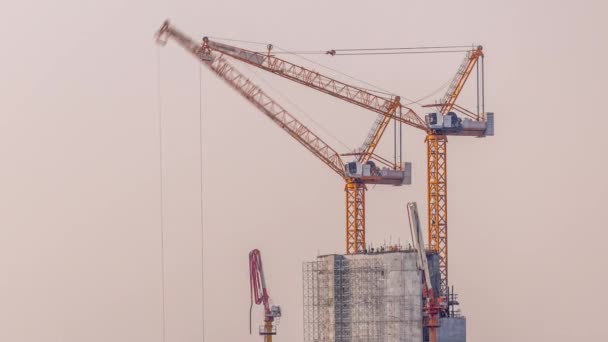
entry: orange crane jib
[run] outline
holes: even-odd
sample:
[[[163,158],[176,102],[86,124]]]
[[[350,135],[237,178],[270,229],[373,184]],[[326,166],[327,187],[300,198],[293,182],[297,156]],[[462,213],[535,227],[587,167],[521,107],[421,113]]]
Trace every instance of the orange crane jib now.
[[[350,254],[364,251],[366,247],[365,236],[365,198],[366,184],[379,184],[402,185],[411,183],[411,164],[391,162],[374,152],[391,119],[426,132],[427,157],[428,222],[429,247],[439,253],[442,293],[446,293],[448,281],[447,216],[447,139],[448,135],[483,137],[493,135],[494,119],[493,113],[472,113],[457,105],[456,100],[478,60],[483,57],[482,47],[477,47],[469,52],[440,103],[434,106],[440,109],[428,114],[423,119],[413,110],[401,104],[399,96],[389,96],[339,81],[312,70],[272,55],[269,47],[268,53],[261,53],[214,41],[206,37],[202,41],[196,42],[175,28],[166,21],[156,35],[157,42],[163,45],[171,38],[197,58],[212,71],[345,180],[346,206],[346,252]],[[384,116],[377,120],[354,161],[344,164],[339,154],[228,62],[227,58],[239,61],[298,83]],[[454,109],[468,117],[460,119]],[[383,168],[376,166],[376,162],[382,164]]]

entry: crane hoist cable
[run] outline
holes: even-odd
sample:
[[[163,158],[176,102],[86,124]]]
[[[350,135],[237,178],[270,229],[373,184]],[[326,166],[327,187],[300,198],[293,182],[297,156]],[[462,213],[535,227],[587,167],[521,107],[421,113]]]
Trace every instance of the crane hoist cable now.
[[[452,79],[450,78],[443,84],[438,88],[426,95],[414,101],[403,104],[405,105],[416,104],[421,104],[419,103],[435,95],[439,92],[444,89],[451,83]]]
[[[165,239],[164,220],[164,194],[163,153],[163,146],[162,113],[161,80],[161,68],[160,47],[158,47],[157,52],[157,99],[158,131],[159,143],[158,141],[159,153],[159,184],[160,218],[160,245],[161,295],[162,300],[161,304],[162,326],[161,324],[162,340],[164,342],[166,339],[166,313],[165,308],[166,304],[165,295],[165,258],[164,243]]]
[[[341,49],[319,50],[303,50],[281,51],[275,52],[272,54],[305,54],[332,55],[330,56],[339,55],[345,55],[344,52],[354,55],[358,55],[362,52],[394,51],[397,54],[417,53],[416,49],[427,53],[461,52],[470,50],[461,50],[463,49],[471,48],[471,46],[461,45],[459,46],[432,46],[410,47],[400,47],[378,48],[357,48]],[[454,50],[459,48],[460,50]]]
[[[200,181],[200,218],[201,240],[201,330],[202,341],[205,342],[205,266],[205,252],[204,215],[204,187],[203,189],[204,181],[203,165],[204,157],[203,130],[203,88],[202,67],[199,62],[199,139],[199,153]]]
[[[220,40],[229,41],[246,43],[248,44],[263,45],[265,46],[269,44],[267,43],[254,41],[248,40],[233,39],[231,38],[225,38],[213,36],[209,36],[209,38]]]
[[[442,49],[466,48],[470,48],[472,46],[464,45],[447,45],[445,46],[430,46],[408,47],[393,47],[371,48],[353,48],[339,49],[335,49],[335,51],[371,51],[394,50],[419,50]]]
[[[159,150],[159,200],[160,208],[159,212],[160,228],[160,242],[161,298],[162,296],[161,307],[162,323],[161,327],[162,335],[162,342],[166,341],[166,273],[165,250],[164,208],[164,174],[163,169],[164,165],[163,144],[162,98],[161,75],[160,45],[157,49],[157,94],[158,136],[159,140],[158,144]],[[201,319],[202,332],[201,330],[202,341],[205,342],[205,287],[204,266],[205,262],[204,253],[204,215],[203,162],[203,111],[202,83],[202,67],[199,63],[199,147],[200,184],[200,214],[201,236]]]
[[[334,56],[355,56],[376,55],[395,55],[418,54],[428,54],[451,53],[458,53],[467,52],[470,50],[446,50],[444,51],[410,51],[388,52],[364,52],[342,53],[337,52],[331,55]]]

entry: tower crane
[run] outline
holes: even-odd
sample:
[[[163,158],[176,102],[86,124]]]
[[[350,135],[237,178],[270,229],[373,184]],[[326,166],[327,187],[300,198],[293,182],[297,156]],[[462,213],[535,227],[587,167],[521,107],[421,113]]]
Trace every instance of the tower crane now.
[[[264,325],[261,326],[259,330],[259,334],[264,337],[264,342],[272,342],[272,336],[276,334],[276,329],[275,320],[281,317],[281,310],[280,306],[275,306],[270,304],[270,299],[266,285],[263,269],[260,250],[254,248],[249,255],[250,279],[251,307],[250,308],[250,334],[251,332],[251,312],[254,304],[264,306]]]
[[[247,52],[233,51],[231,56],[223,51],[232,49],[222,44],[222,50],[215,48],[215,44],[205,39],[199,44],[169,24],[166,21],[156,35],[158,43],[164,45],[169,39],[173,39],[198,59],[208,68],[301,144],[314,154],[345,181],[346,203],[346,249],[348,253],[362,252],[365,248],[365,196],[366,184],[400,185],[411,184],[411,163],[392,163],[388,160],[373,153],[380,137],[376,134],[364,144],[365,153],[355,161],[344,163],[339,153],[325,142],[255,84],[228,62],[227,57],[238,56],[242,59],[259,58],[257,54],[251,55]],[[381,103],[372,99],[368,104],[383,112],[395,113],[398,109],[399,97]],[[336,83],[332,86],[336,89],[341,88],[346,98],[352,97],[364,102],[369,95],[365,90],[352,87],[346,92],[340,84]],[[382,126],[384,131],[389,120],[383,120]],[[374,161],[382,165],[378,167]]]
[[[401,104],[399,96],[391,96],[345,83],[273,55],[271,44],[266,53],[252,51],[212,40],[205,36],[201,42],[195,42],[166,22],[157,33],[157,41],[163,45],[171,37],[239,92],[346,180],[346,252],[350,254],[362,251],[365,247],[365,184],[409,184],[411,180],[410,165],[390,161],[377,155],[375,150],[391,119],[426,132],[427,158],[428,227],[430,248],[438,253],[441,277],[441,293],[445,296],[448,287],[447,136],[461,136],[484,137],[494,135],[494,113],[486,113],[483,104],[475,113],[456,105],[456,101],[472,71],[481,59],[483,81],[483,48],[479,46],[469,51],[440,103],[431,106],[439,107],[437,111],[425,115],[423,119],[412,109]],[[360,150],[356,161],[344,164],[337,153],[247,79],[226,62],[226,57],[245,63],[379,114],[378,118]],[[375,168],[373,161],[385,165],[384,169]],[[460,117],[454,111],[466,117]]]
[[[440,313],[446,310],[447,306],[442,297],[436,296],[432,285],[425,248],[424,240],[419,219],[418,211],[416,203],[412,202],[407,204],[407,208],[409,224],[414,246],[417,252],[418,258],[418,266],[423,272],[423,292],[422,290],[424,305],[424,326],[428,328],[429,336],[429,342],[437,342],[437,329],[439,326],[439,317]]]

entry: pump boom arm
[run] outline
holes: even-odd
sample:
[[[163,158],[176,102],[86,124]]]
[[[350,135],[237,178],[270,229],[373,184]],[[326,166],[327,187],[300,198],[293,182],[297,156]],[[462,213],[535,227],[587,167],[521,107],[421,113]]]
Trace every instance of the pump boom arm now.
[[[271,316],[271,309],[269,301],[269,297],[264,275],[260,252],[257,248],[250,252],[249,256],[250,278],[250,289],[253,302],[257,305],[263,304],[266,317],[267,316]]]

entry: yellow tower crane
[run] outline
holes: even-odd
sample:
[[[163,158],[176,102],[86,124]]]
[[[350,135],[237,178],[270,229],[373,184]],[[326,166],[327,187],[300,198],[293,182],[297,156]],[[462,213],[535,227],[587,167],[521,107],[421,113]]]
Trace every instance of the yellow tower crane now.
[[[461,136],[484,137],[494,135],[494,115],[478,105],[476,114],[457,105],[456,101],[471,73],[483,55],[482,46],[470,49],[442,100],[434,106],[439,110],[426,115],[424,120],[412,109],[401,104],[399,96],[391,96],[345,83],[273,55],[271,44],[266,52],[257,52],[203,38],[201,42],[195,42],[166,22],[157,33],[157,41],[163,45],[170,38],[174,39],[225,81],[340,175],[346,181],[346,253],[351,254],[365,250],[365,184],[387,184],[398,185],[411,183],[411,172],[409,163],[391,162],[374,152],[391,119],[426,132],[427,157],[428,223],[429,247],[439,254],[441,281],[441,293],[445,296],[448,288],[447,143],[447,136]],[[344,165],[339,154],[302,124],[226,61],[226,57],[237,60],[380,114],[360,151],[356,161]],[[383,169],[377,168],[372,160],[384,165]],[[454,110],[467,117],[461,119]]]

